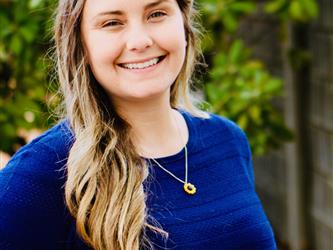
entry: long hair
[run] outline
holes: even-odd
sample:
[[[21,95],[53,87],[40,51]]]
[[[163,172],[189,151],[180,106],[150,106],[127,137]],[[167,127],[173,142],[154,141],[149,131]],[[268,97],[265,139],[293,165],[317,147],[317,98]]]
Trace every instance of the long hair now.
[[[69,153],[66,169],[67,173],[67,179],[65,185],[65,194],[66,204],[70,212],[76,220],[76,227],[78,233],[86,243],[95,249],[138,249],[143,246],[153,248],[146,234],[147,229],[160,234],[167,240],[168,235],[154,218],[149,216],[143,184],[148,176],[149,170],[147,165],[139,156],[135,150],[129,134],[130,125],[116,113],[105,92],[92,74],[81,39],[80,26],[85,0],[60,0],[56,12],[54,31],[55,52],[60,88],[63,98],[64,115],[68,120],[75,137],[73,145]],[[187,42],[186,59],[178,76],[171,88],[170,101],[172,108],[182,108],[197,116],[205,116],[193,105],[190,88],[191,77],[200,55],[199,36],[199,30],[194,26],[196,13],[191,0],[176,0],[182,13]]]

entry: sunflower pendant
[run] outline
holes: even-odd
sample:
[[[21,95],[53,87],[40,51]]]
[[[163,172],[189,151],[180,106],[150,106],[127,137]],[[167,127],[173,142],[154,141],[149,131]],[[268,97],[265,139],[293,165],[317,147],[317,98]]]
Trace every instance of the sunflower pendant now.
[[[196,192],[196,188],[193,184],[189,183],[185,183],[184,186],[184,191],[189,194],[192,195],[194,195]]]

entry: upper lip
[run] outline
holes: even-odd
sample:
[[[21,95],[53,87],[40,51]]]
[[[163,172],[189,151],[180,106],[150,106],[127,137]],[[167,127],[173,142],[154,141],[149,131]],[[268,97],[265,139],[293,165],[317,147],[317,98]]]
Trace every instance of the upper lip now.
[[[157,56],[151,57],[144,59],[139,59],[131,61],[123,62],[118,64],[133,64],[146,62],[151,60],[155,58],[159,58],[165,55],[160,55],[162,56]]]

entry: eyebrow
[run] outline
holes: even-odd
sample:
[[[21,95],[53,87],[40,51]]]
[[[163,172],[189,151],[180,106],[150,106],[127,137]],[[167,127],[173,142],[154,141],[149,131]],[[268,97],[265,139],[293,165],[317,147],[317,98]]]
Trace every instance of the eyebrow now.
[[[124,14],[124,12],[119,10],[114,10],[116,11],[110,11],[102,12],[95,16],[94,19],[101,16],[110,15],[118,15],[120,16]],[[158,1],[154,1],[149,3],[145,5],[144,10],[146,10],[154,7],[159,5],[164,2],[168,2],[171,0],[156,0]]]

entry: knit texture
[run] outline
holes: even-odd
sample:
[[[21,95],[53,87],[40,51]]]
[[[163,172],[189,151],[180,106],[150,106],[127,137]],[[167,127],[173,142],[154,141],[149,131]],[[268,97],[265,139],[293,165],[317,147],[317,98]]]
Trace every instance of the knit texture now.
[[[189,128],[188,153],[188,181],[196,186],[197,190],[196,194],[190,195],[184,192],[182,183],[171,176],[147,158],[150,174],[144,185],[147,196],[148,214],[160,223],[163,229],[169,233],[169,237],[166,241],[148,230],[146,233],[154,244],[155,249],[217,249],[276,250],[276,245],[272,229],[255,190],[250,148],[244,132],[232,122],[219,116],[211,114],[210,119],[203,119],[191,116],[188,112],[181,111]],[[70,215],[65,205],[64,190],[66,160],[74,139],[73,135],[66,121],[62,121],[22,148],[15,154],[5,168],[0,171],[0,250],[41,249],[89,249],[75,232],[75,221]],[[185,167],[184,148],[174,155],[156,159],[160,164],[181,179],[185,179]]]

